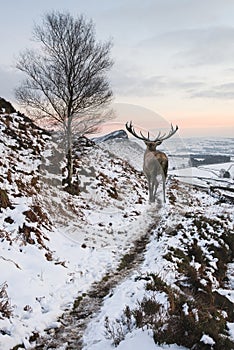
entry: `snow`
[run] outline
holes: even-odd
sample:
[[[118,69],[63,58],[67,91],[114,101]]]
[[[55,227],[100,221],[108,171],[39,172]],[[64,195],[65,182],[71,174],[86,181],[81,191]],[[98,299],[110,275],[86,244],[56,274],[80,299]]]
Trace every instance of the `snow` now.
[[[175,170],[170,170],[170,174],[175,176],[179,178],[184,182],[199,185],[203,187],[207,187],[207,184],[211,183],[217,185],[217,184],[221,185],[225,185],[229,187],[233,187],[234,171],[234,161],[229,163],[225,163],[208,165],[196,167],[191,167]],[[223,179],[219,176],[222,169],[229,171],[231,175],[231,179]]]
[[[233,304],[234,302],[234,290],[226,289],[219,288],[218,290],[219,294],[226,296],[226,298],[230,300]]]
[[[204,334],[201,339],[201,343],[202,342],[205,344],[214,345],[215,343],[215,341],[209,336],[205,334]]]
[[[234,340],[234,323],[227,322],[228,330],[229,328],[229,333],[231,337],[232,340]]]
[[[142,300],[144,296],[145,292],[144,288],[145,282],[142,280],[136,282],[136,279],[139,275],[139,271],[134,273],[131,277],[126,280],[121,284],[109,295],[105,298],[103,306],[101,311],[98,315],[89,325],[84,335],[84,350],[92,350],[105,349],[106,342],[104,325],[106,316],[111,314],[111,322],[115,323],[115,319],[121,319],[121,317],[123,310],[127,305],[131,308],[135,306],[138,300]],[[155,296],[155,300],[163,304],[167,304],[168,302],[165,293],[159,293]],[[123,343],[116,348],[119,349],[125,349]],[[146,331],[147,338],[152,338],[152,331],[149,336]],[[107,344],[107,349],[110,349],[110,342],[108,348]],[[133,344],[131,341],[128,343]],[[128,333],[127,336],[131,336]],[[128,350],[128,345],[126,345]]]
[[[142,300],[146,293],[144,289],[145,282],[143,278],[139,280],[138,277],[143,277],[151,273],[157,274],[163,278],[167,283],[174,286],[178,278],[174,265],[174,264],[162,258],[167,253],[170,246],[175,247],[181,247],[182,235],[178,235],[169,237],[167,235],[163,236],[158,240],[156,235],[152,237],[151,242],[148,244],[143,263],[130,277],[117,287],[105,299],[101,312],[90,322],[84,335],[84,350],[112,349],[107,344],[105,334],[104,323],[106,315],[110,318],[110,322],[115,325],[116,320],[121,319],[121,315],[127,304],[131,308],[137,305],[138,301]],[[153,296],[155,300],[159,302],[164,308],[166,310],[168,306],[168,301],[165,293],[157,292],[152,293],[148,292],[148,296]],[[128,349],[128,342],[122,341],[116,350],[123,349]],[[212,282],[214,286],[218,285],[217,282],[212,275],[207,272],[207,276]],[[168,228],[173,227],[173,219],[166,218]],[[188,315],[188,305],[184,303],[183,308],[184,313]],[[128,333],[127,333],[126,338],[134,336]],[[169,208],[164,208],[164,216]],[[203,340],[208,342],[208,337],[204,337]],[[227,288],[226,293],[230,294],[230,290]],[[209,253],[207,249],[207,254],[209,257]],[[177,348],[172,346],[172,349]]]
[[[105,337],[104,322],[106,316],[111,317],[111,322],[116,322],[115,320],[121,318],[121,311],[127,304],[130,308],[137,304],[137,300],[142,300],[144,295],[143,290],[144,283],[143,280],[136,282],[136,277],[150,272],[157,273],[162,276],[165,281],[171,284],[175,282],[177,277],[172,263],[166,262],[161,257],[167,253],[168,246],[179,247],[181,238],[179,234],[175,237],[166,237],[157,242],[157,247],[154,240],[148,245],[143,265],[134,274],[115,289],[105,300],[101,312],[89,324],[84,337],[84,350],[94,350],[103,349],[107,350],[111,349],[107,342]],[[144,346],[138,341],[134,342],[136,335],[133,331],[133,333],[127,333],[126,337],[117,348],[126,350],[130,348],[138,349],[137,344],[139,344],[139,349],[145,348],[150,349],[151,344]],[[206,248],[207,242],[200,242],[200,246],[205,250],[208,259],[210,255],[210,266],[216,269],[217,267],[216,263],[217,259],[214,259]],[[207,204],[206,213],[212,217],[214,211],[212,206],[212,200],[207,196]],[[167,306],[168,300],[159,292],[156,296],[162,305]],[[213,344],[213,339],[207,335],[203,335],[201,341],[207,344]],[[213,285],[217,285],[217,281],[213,278],[212,274],[207,273],[208,278],[212,281]],[[184,303],[183,308],[184,313],[188,315],[188,305]],[[154,344],[154,348],[162,349],[171,348],[166,346],[158,346]],[[170,231],[170,226],[173,227],[173,221],[167,220],[167,225]],[[168,212],[169,208],[165,207],[163,212],[161,212],[162,217]],[[216,240],[210,240],[215,246],[219,246]],[[198,270],[201,264],[195,263],[194,266]],[[171,345],[172,349],[182,348],[175,345]],[[143,335],[140,335],[141,331],[138,330],[137,333],[142,340]],[[196,207],[196,203],[192,203],[191,210]],[[152,337],[149,332],[143,337]],[[230,289],[225,292],[230,296]],[[203,279],[203,283],[206,285],[207,281]],[[186,168],[180,171],[186,172]],[[157,257],[154,256],[157,249]],[[201,193],[201,197],[206,196]],[[222,167],[226,166],[222,163]],[[222,290],[218,291],[222,294]],[[219,164],[217,168],[221,166]]]
[[[52,327],[54,322],[61,313],[61,311],[67,308],[72,302],[73,298],[87,290],[95,279],[101,279],[103,273],[109,269],[112,260],[110,251],[106,250],[99,251],[89,248],[83,249],[77,244],[66,239],[63,235],[58,232],[54,232],[51,236],[50,243],[60,260],[66,261],[66,268],[61,265],[49,264],[45,259],[41,260],[41,253],[37,247],[26,246],[21,248],[21,252],[7,246],[2,246],[2,253],[5,259],[14,259],[19,266],[19,268],[5,260],[1,261],[1,282],[8,281],[8,287],[7,291],[12,305],[14,309],[14,317],[11,324],[7,322],[0,320],[0,328],[4,327],[11,336],[5,335],[0,338],[1,349],[9,349],[23,340],[27,340],[28,336],[35,330],[40,331]],[[30,312],[24,311],[28,304],[30,307]]]
[[[135,331],[127,335],[125,340],[119,344],[121,345],[115,348],[118,350],[140,350],[144,349],[151,350],[186,350],[186,348],[179,346],[175,344],[158,346],[154,343],[152,335],[152,332],[148,330],[135,330]],[[113,350],[112,346],[107,342],[101,344],[99,343],[95,344],[92,348],[92,350]]]
[[[92,138],[92,140],[96,142],[96,143],[100,143],[113,139],[117,139],[119,138],[124,139],[128,138],[128,136],[125,130],[119,130],[115,131],[103,136],[97,137]]]
[[[135,330],[131,333],[127,334],[126,338],[114,349],[118,350],[140,350],[144,349],[151,350],[187,350],[187,348],[174,344],[168,345],[156,345],[153,340],[153,336],[152,331],[146,329],[144,330],[139,329]],[[98,342],[93,345],[90,349],[95,350],[114,350],[113,346],[106,340],[102,341],[104,342]]]
[[[13,149],[19,144],[14,138],[2,133],[6,128],[3,121],[0,125],[1,134],[0,149],[5,166],[0,167],[1,188],[7,191],[11,203],[10,207],[0,209],[0,228],[1,246],[0,263],[1,269],[0,286],[7,282],[7,295],[13,312],[10,318],[0,318],[0,350],[9,350],[18,344],[24,344],[25,348],[31,348],[30,337],[33,333],[45,334],[46,329],[60,327],[59,317],[64,311],[71,310],[75,299],[87,292],[95,281],[100,281],[106,274],[115,271],[122,256],[133,246],[133,242],[144,234],[155,222],[159,222],[158,226],[152,230],[151,237],[144,255],[144,261],[124,279],[104,298],[102,306],[97,315],[93,316],[84,334],[84,350],[113,350],[112,340],[105,338],[105,319],[107,315],[112,323],[120,318],[126,305],[133,309],[146,294],[144,277],[152,272],[163,278],[165,282],[176,288],[177,274],[174,262],[162,258],[170,252],[169,247],[181,247],[182,242],[188,245],[190,237],[184,237],[184,233],[178,229],[176,235],[170,235],[181,221],[189,231],[190,225],[189,219],[184,223],[184,214],[198,210],[199,202],[210,218],[217,214],[215,200],[205,193],[193,191],[182,185],[175,194],[181,198],[173,208],[169,202],[162,207],[162,191],[159,191],[159,201],[154,205],[149,205],[145,178],[112,154],[114,150],[121,156],[125,149],[124,158],[139,171],[142,167],[142,149],[127,140],[118,141],[95,148],[90,152],[86,150],[83,166],[91,171],[80,175],[81,184],[85,189],[80,196],[72,196],[61,190],[59,183],[60,174],[49,172],[54,148],[58,146],[44,134],[40,136],[43,142],[39,143],[40,155],[33,154],[30,149]],[[153,332],[149,329],[137,329],[133,326],[131,332],[126,331],[124,340],[115,348],[119,350],[156,350],[183,350],[186,348],[176,345],[156,345],[153,340]],[[194,180],[194,177],[206,177],[217,180],[220,167],[228,170],[229,163],[200,169],[187,169],[171,170],[170,175],[183,176],[191,184],[191,178],[200,185],[200,179]],[[219,292],[234,303],[233,280],[233,264],[229,264],[230,286],[226,289],[221,289],[211,273],[203,281],[204,285],[210,280]],[[217,262],[207,248],[207,241],[218,246],[217,238],[205,238],[198,243],[210,262],[210,269],[216,270]],[[25,213],[37,205],[41,207],[45,218],[35,222],[27,218]],[[169,302],[166,293],[148,291],[147,296],[151,296],[167,310]],[[31,229],[30,238],[34,240],[34,244],[29,244],[21,232],[25,224]],[[25,121],[14,113],[11,129],[17,131],[20,123]],[[25,138],[36,142],[36,136],[28,128]],[[118,194],[117,200],[108,195],[108,191],[115,188]],[[213,345],[211,338],[204,334],[201,341]],[[231,212],[229,207],[220,205],[219,213]],[[230,333],[234,339],[234,325],[229,323]],[[32,186],[32,178],[39,176],[38,184]],[[189,311],[189,306],[185,303],[182,308],[186,315]],[[45,170],[39,170],[41,163],[41,154],[44,158],[43,163]],[[199,270],[200,265],[194,261],[194,267]],[[11,180],[7,170],[11,168]],[[232,179],[226,183],[233,185]],[[50,184],[57,179],[57,184]],[[194,232],[193,239],[198,234]]]
[[[189,310],[188,304],[186,303],[182,306],[183,312],[186,314],[184,315],[188,315],[189,314],[188,310]]]

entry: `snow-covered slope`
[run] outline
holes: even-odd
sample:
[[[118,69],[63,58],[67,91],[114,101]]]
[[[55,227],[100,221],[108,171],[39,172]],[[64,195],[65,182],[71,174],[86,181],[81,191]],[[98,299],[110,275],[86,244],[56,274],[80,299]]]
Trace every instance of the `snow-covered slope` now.
[[[170,349],[185,349],[181,346],[188,346],[185,333],[196,327],[196,337],[200,336],[200,343],[211,349],[212,341],[220,346],[220,334],[225,338],[226,344],[234,334],[233,330],[234,318],[230,308],[233,302],[233,209],[231,205],[200,190],[171,178],[167,185],[167,204],[162,206],[160,188],[157,204],[148,205],[147,184],[141,170],[144,150],[137,144],[129,140],[122,139],[96,144],[84,138],[75,140],[74,158],[75,164],[74,178],[78,180],[80,191],[79,195],[72,195],[63,190],[61,173],[65,164],[62,138],[58,134],[50,135],[36,126],[24,115],[14,114],[0,114],[0,149],[1,153],[0,166],[0,263],[1,267],[0,284],[0,350],[21,349],[65,349],[112,350],[114,341],[119,350],[136,349],[168,349],[163,345],[155,345],[154,341],[181,344],[175,345]],[[72,315],[79,316],[79,307],[83,307],[90,290],[96,289],[95,294],[101,309],[96,309],[97,315],[91,315],[82,341],[78,324],[74,325]],[[146,249],[141,260],[137,258],[137,245],[144,236],[148,236]],[[140,322],[139,306],[150,314]],[[185,341],[181,342],[173,334],[175,329]],[[210,307],[204,315],[200,310],[205,305]],[[171,339],[166,329],[172,329]],[[212,327],[218,330],[214,335],[211,331]],[[65,320],[72,320],[65,328]],[[206,325],[215,320],[211,328]],[[127,304],[131,313],[125,311]],[[113,275],[115,283],[111,286]],[[104,283],[110,283],[108,289]]]
[[[56,319],[64,310],[72,305],[74,298],[85,292],[95,280],[100,279],[107,271],[111,271],[118,264],[122,253],[130,248],[132,243],[144,230],[147,213],[145,214],[147,193],[145,180],[142,173],[136,171],[127,163],[115,157],[88,142],[78,145],[75,167],[79,171],[80,187],[82,191],[79,196],[73,196],[62,189],[60,168],[64,167],[61,143],[36,126],[26,117],[15,113],[10,115],[0,114],[1,139],[0,144],[1,153],[0,168],[0,219],[1,249],[0,262],[1,266],[0,295],[0,349],[5,350],[22,343],[27,347],[32,336],[51,326],[56,326]]]
[[[119,138],[111,141],[108,140],[99,144],[101,148],[110,152],[116,157],[120,156],[120,157],[126,161],[132,166],[139,171],[142,171],[143,167],[144,144],[140,142],[135,141],[131,139],[123,139]]]
[[[84,335],[84,350],[111,350],[114,343],[117,350],[127,350],[131,349],[140,350],[144,348],[148,350],[171,349],[233,349],[234,343],[229,341],[234,339],[234,316],[233,312],[234,294],[234,266],[233,262],[234,252],[233,210],[230,205],[223,203],[201,191],[190,186],[186,186],[172,179],[168,193],[169,201],[161,213],[162,217],[156,228],[152,231],[152,237],[145,252],[143,264],[132,272],[128,279],[123,280],[105,299],[102,309],[90,323]],[[157,342],[160,346],[153,343],[152,338]],[[162,343],[173,344],[168,346]]]

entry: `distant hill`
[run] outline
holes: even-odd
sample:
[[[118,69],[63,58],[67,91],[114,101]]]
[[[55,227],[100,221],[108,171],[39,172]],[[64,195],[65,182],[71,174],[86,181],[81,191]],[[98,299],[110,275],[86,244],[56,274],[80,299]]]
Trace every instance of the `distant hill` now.
[[[91,139],[97,143],[104,142],[109,140],[118,139],[128,139],[128,136],[125,130],[116,130],[118,131],[114,131],[102,136],[93,138]]]

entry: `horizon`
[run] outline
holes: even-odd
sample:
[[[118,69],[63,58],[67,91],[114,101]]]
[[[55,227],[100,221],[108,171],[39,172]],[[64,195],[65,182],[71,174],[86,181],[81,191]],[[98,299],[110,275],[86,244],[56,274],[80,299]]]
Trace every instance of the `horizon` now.
[[[160,131],[166,132],[169,130],[171,122],[162,116],[147,108],[137,105],[121,103],[114,103],[112,106],[114,113],[115,117],[111,121],[105,122],[99,126],[98,131],[94,133],[95,137],[106,134],[122,129],[126,130],[125,127],[125,123],[130,120],[134,121],[136,128],[146,133],[149,131],[152,135]],[[212,129],[209,127],[205,128],[193,127],[181,127],[180,124],[175,124],[173,125],[178,125],[179,129],[177,135],[179,137],[183,139],[190,138],[221,138],[234,138],[234,134],[232,128],[222,127],[212,127]],[[14,108],[19,112],[23,113],[30,118],[29,114],[17,104],[13,104],[11,100],[8,100],[1,96],[0,97],[11,103]],[[43,128],[43,120],[41,120],[40,124]],[[157,124],[159,128],[155,128],[155,124]],[[223,129],[222,136],[220,133]]]
[[[116,116],[113,120],[104,124],[103,128],[108,131],[108,125],[111,131],[115,129],[112,129],[114,125],[118,125],[124,129],[125,129],[125,122],[132,120],[136,127],[147,133],[148,131],[153,134],[161,130],[165,132],[170,129],[170,124],[178,125],[179,129],[177,135],[183,138],[190,137],[223,137],[228,138],[233,137],[233,132],[232,128],[228,127],[223,127],[219,126],[215,127],[204,127],[202,128],[198,126],[194,127],[184,127],[180,125],[180,120],[178,123],[174,122],[155,112],[147,108],[137,105],[120,103],[116,103],[112,105]],[[222,130],[222,136],[220,134]]]
[[[186,134],[186,135],[178,137],[183,140],[188,139],[203,139],[212,140],[212,139],[216,140],[229,139],[233,139],[234,141],[234,136],[229,136],[211,135],[196,136],[192,135],[190,136]],[[105,131],[101,131],[93,134],[88,134],[90,138],[102,137],[103,136],[113,133],[117,131],[123,130],[127,132],[124,126],[121,128],[116,128],[112,130],[108,131],[108,129],[105,133]],[[134,137],[130,135],[129,139],[133,139],[134,141]]]

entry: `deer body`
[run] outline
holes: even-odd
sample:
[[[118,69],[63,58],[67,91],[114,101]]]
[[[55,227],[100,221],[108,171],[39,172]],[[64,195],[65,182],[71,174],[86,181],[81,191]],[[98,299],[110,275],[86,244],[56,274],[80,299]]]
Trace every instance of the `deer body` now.
[[[165,188],[165,184],[167,176],[168,166],[168,159],[165,153],[157,150],[156,147],[162,143],[162,141],[172,136],[178,129],[178,127],[175,128],[171,127],[171,130],[167,136],[165,135],[161,136],[160,137],[161,133],[159,133],[155,140],[149,140],[149,132],[147,139],[140,131],[140,136],[136,134],[135,130],[134,130],[131,121],[130,124],[126,123],[126,128],[131,134],[139,139],[143,140],[147,147],[144,156],[143,170],[148,182],[149,194],[149,202],[155,202],[157,189],[159,184],[158,179],[159,174],[162,178],[163,188],[163,194],[164,202],[166,201]]]
[[[156,150],[156,145],[152,151],[146,143],[147,148],[144,155],[143,171],[146,176],[148,182],[149,194],[149,202],[155,202],[157,189],[159,184],[158,179],[158,175],[161,175],[162,180],[163,184],[163,193],[164,203],[165,201],[165,183],[167,175],[168,165],[168,159],[165,153],[164,153],[160,151]]]

